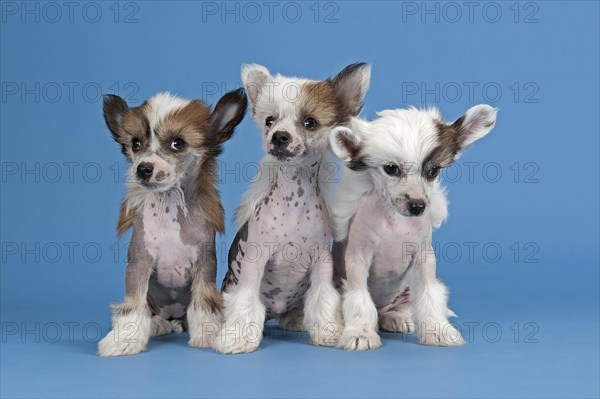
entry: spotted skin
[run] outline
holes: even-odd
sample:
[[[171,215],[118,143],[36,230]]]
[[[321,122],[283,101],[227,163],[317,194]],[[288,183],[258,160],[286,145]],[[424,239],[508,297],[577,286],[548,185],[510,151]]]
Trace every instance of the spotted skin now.
[[[134,229],[130,246],[130,256],[126,281],[126,295],[133,295],[144,283],[145,273],[130,273],[131,270],[146,269],[150,276],[147,281],[147,302],[152,314],[168,320],[184,320],[191,297],[192,276],[197,272],[209,279],[216,274],[216,260],[214,254],[210,249],[214,244],[214,231],[202,217],[188,210],[183,189],[179,185],[165,192],[150,193],[142,212],[134,223]]]
[[[255,257],[258,250],[268,252],[263,276],[260,283],[260,298],[266,309],[267,318],[276,318],[303,305],[303,299],[310,286],[310,275],[323,255],[329,254],[329,216],[319,188],[317,179],[319,167],[319,163],[315,161],[308,167],[298,169],[292,174],[279,170],[276,181],[263,201],[256,209],[252,217],[245,223],[237,234],[230,249],[229,258],[229,269],[223,283],[222,291],[228,291],[238,284],[245,256],[250,260]]]

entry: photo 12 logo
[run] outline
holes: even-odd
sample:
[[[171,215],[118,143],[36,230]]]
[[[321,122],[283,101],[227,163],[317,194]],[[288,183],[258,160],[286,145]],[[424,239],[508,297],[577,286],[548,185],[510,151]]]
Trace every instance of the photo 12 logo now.
[[[0,340],[2,344],[11,343],[31,344],[50,343],[71,343],[82,342],[95,343],[108,333],[110,328],[94,321],[72,321],[66,320],[44,321],[28,321],[28,322],[5,320],[0,324]],[[452,326],[460,331],[467,343],[494,344],[500,342],[516,344],[536,344],[540,342],[540,327],[537,322],[517,320],[513,322],[482,321],[463,321],[458,324],[442,324],[438,323],[424,330],[424,334],[435,334]],[[272,328],[266,328],[263,335],[261,329],[256,323],[236,324],[227,329],[226,333],[240,339],[244,339],[251,342],[256,342],[261,340],[271,342],[277,341],[296,342],[303,340],[306,332],[294,331]],[[126,334],[116,339],[130,340],[135,343],[136,338],[130,338],[127,334],[139,330],[139,325],[134,322],[128,322],[124,327]],[[339,329],[343,327],[330,322],[323,330],[327,335],[335,333]],[[218,328],[212,323],[207,322],[202,325],[203,330],[209,333],[215,333]],[[394,339],[404,342],[409,342],[409,334],[396,334]],[[320,331],[317,323],[310,330]]]
[[[145,248],[129,243],[125,240],[109,242],[84,241],[75,239],[66,241],[1,241],[0,246],[0,259],[4,265],[35,264],[58,264],[62,265],[83,264],[123,265],[134,263],[143,258]],[[537,264],[542,261],[543,250],[535,240],[508,242],[480,241],[473,239],[465,241],[450,241],[444,242],[434,241],[432,249],[424,248],[421,242],[403,242],[402,249],[406,262],[418,255],[423,262],[433,255],[440,262],[460,266],[477,266],[493,264],[504,261],[517,265]],[[248,241],[244,259],[250,263],[259,262],[263,255],[272,256],[279,254],[290,264],[299,263],[308,256],[314,259],[321,258],[328,262],[329,249],[323,249],[316,243],[312,244],[306,249],[307,242],[304,236],[301,241],[261,242]],[[199,247],[199,259],[209,259],[216,253],[219,263],[227,265],[230,243],[224,240],[218,240],[215,245],[209,244]]]
[[[1,1],[0,6],[0,20],[4,23],[45,23],[49,24],[62,23],[89,23],[94,24],[103,21],[130,24],[139,22],[138,16],[140,8],[138,2],[118,2],[114,1],[100,2],[90,2],[68,1],[57,2],[51,1],[47,2],[35,1]]]
[[[488,2],[470,1],[458,2],[450,1],[446,2],[436,1],[404,1],[401,6],[401,19],[402,23],[418,22],[423,23],[446,23],[450,24],[483,22],[488,23],[497,23],[504,21],[515,23],[533,24],[539,22],[539,15],[540,7],[537,2]]]
[[[401,98],[404,103],[419,102],[430,104],[449,103],[456,103],[460,101],[477,102],[483,102],[492,104],[496,104],[502,101],[514,103],[529,104],[535,104],[540,103],[539,93],[541,88],[538,83],[534,81],[518,81],[508,82],[486,81],[466,81],[462,82],[454,81],[447,82],[435,81],[431,82],[427,81],[406,81],[401,83]]]
[[[232,2],[222,1],[218,2],[208,1],[202,1],[202,22],[239,23],[297,23],[302,21],[307,22],[311,21],[314,23],[339,23],[338,17],[340,6],[338,2],[283,2],[273,1],[257,2],[253,1],[243,2]]]
[[[16,184],[93,184],[104,182],[123,184],[136,181],[135,175],[131,173],[130,164],[125,161],[116,161],[109,164],[92,161],[67,160],[42,162],[36,161],[7,161],[0,162],[0,182]],[[448,184],[491,184],[502,183],[525,184],[537,184],[542,180],[541,167],[536,161],[516,161],[505,163],[491,161],[483,163],[478,161],[455,162],[441,171],[441,179]],[[229,184],[252,183],[266,176],[272,176],[279,171],[280,165],[275,162],[242,162],[217,160],[215,172],[219,184]],[[321,165],[320,184],[337,184],[340,180],[342,169],[338,162],[326,162]],[[289,182],[293,182],[298,166],[292,163],[283,168],[283,178]],[[420,173],[417,164],[406,163],[406,169],[412,173]]]
[[[34,103],[38,104],[43,103],[51,104],[58,103],[74,103],[78,102],[93,103],[98,103],[102,101],[103,95],[109,93],[119,95],[129,102],[139,102],[137,96],[139,88],[136,82],[118,82],[102,83],[90,81],[86,82],[78,81],[2,81],[0,89],[0,103],[16,102],[27,103]]]

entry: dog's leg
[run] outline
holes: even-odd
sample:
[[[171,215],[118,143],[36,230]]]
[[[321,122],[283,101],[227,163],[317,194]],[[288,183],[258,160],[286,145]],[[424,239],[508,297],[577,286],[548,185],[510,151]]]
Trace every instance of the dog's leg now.
[[[378,328],[378,315],[376,307],[369,292],[367,282],[370,266],[371,253],[358,252],[350,249],[346,252],[345,260],[346,270],[346,279],[343,289],[344,293],[343,296],[342,307],[345,326],[338,347],[348,350],[359,350],[374,349],[381,346],[381,340],[377,332]]]
[[[436,261],[432,246],[428,244],[426,251],[421,254],[420,264],[415,264],[412,269],[414,285],[413,295],[414,293],[412,312],[420,342],[427,345],[450,346],[464,345],[464,341],[459,331],[448,321],[449,311],[447,306],[448,292],[446,286],[436,278]]]
[[[381,330],[389,332],[412,333],[416,330],[414,324],[412,317],[412,311],[411,296],[412,292],[410,286],[410,281],[404,281],[399,290],[400,293],[389,306],[379,310],[379,325]]]
[[[251,275],[244,279],[240,278],[239,284],[243,284],[248,286],[240,286],[236,287],[229,292],[223,292],[224,312],[224,322],[221,326],[220,330],[213,344],[214,349],[220,353],[229,354],[251,352],[258,349],[263,333],[266,314],[265,306],[261,301],[259,295],[259,289],[260,279],[263,273],[255,270]],[[254,280],[258,280],[258,282],[249,281],[250,279]],[[244,274],[248,275],[250,274],[247,270]],[[245,265],[243,267],[250,268]]]
[[[109,356],[132,355],[145,351],[148,340],[152,333],[152,322],[150,311],[145,303],[136,298],[126,298],[124,303],[120,305],[114,306],[113,311],[112,329],[98,344],[98,354],[101,356]]]
[[[202,348],[209,348],[217,335],[222,321],[222,313],[221,315],[222,301],[221,297],[217,292],[214,283],[208,284],[200,280],[194,289],[194,283],[192,290],[193,299],[187,311],[187,318],[190,337],[188,344],[193,347]]]
[[[188,344],[193,347],[204,348],[209,348],[217,334],[222,320],[221,310],[222,304],[221,296],[217,293],[215,284],[216,276],[216,256],[213,242],[205,254],[201,255],[198,264],[195,269],[192,282],[192,298],[187,310],[187,320],[190,337]]]
[[[292,331],[306,331],[304,320],[304,311],[302,303],[301,305],[285,313],[278,318],[278,323],[279,327],[285,330]]]
[[[217,352],[227,354],[251,352],[258,349],[263,333],[266,314],[266,309],[260,298],[260,286],[268,256],[268,251],[262,247],[256,259],[250,258],[247,252],[248,248],[242,240],[239,244],[241,250],[237,253],[246,255],[238,258],[241,272],[238,276],[237,284],[230,284],[223,293],[223,315],[224,321],[216,338],[213,343],[213,347]]]
[[[312,343],[316,345],[331,346],[336,346],[343,331],[343,323],[340,310],[341,298],[333,283],[333,262],[328,246],[318,247],[315,259],[317,260],[311,272],[310,279],[310,287],[307,292],[305,298],[304,312],[305,316],[305,325],[309,332]]]
[[[135,230],[128,251],[128,264],[126,272],[126,290],[124,303],[113,307],[112,329],[98,344],[98,355],[105,356],[134,355],[146,350],[146,346],[152,331],[152,324],[151,313],[147,304],[148,283],[153,267],[153,260],[143,248],[142,240],[136,234]]]

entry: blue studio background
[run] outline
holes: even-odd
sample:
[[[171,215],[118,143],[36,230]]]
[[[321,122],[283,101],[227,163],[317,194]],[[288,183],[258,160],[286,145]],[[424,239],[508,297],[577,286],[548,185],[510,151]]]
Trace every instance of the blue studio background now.
[[[599,5],[596,1],[482,2],[218,2],[36,2],[5,1],[1,3],[1,318],[1,397],[332,397],[599,397]],[[114,228],[124,190],[125,161],[102,121],[100,93],[118,93],[134,105],[159,91],[168,90],[187,98],[200,98],[214,104],[222,93],[240,86],[240,64],[251,62],[264,64],[273,72],[322,79],[359,60],[372,63],[372,82],[362,114],[369,119],[384,108],[436,105],[450,121],[476,103],[490,103],[500,109],[496,129],[472,148],[443,176],[449,188],[450,218],[434,235],[439,258],[439,274],[451,289],[450,307],[461,316],[456,321],[469,343],[460,349],[419,346],[414,336],[383,334],[383,348],[359,353],[311,346],[306,334],[285,334],[274,326],[268,328],[259,352],[229,357],[186,347],[187,334],[151,339],[148,352],[136,356],[104,359],[95,356],[96,342],[110,327],[109,304],[122,300],[128,234],[119,241]],[[222,198],[227,214],[227,233],[219,238],[219,285],[226,269],[225,254],[235,232],[231,217],[262,154],[257,128],[247,115],[222,155]]]

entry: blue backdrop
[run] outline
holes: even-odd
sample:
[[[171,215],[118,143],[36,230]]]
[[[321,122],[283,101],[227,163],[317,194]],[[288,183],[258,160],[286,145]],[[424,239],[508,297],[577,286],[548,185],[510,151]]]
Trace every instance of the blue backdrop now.
[[[368,1],[330,2],[35,2],[5,1],[1,3],[1,344],[1,397],[88,397],[111,396],[389,397],[408,396],[433,397],[599,397],[599,6],[597,2],[386,2]],[[214,103],[223,92],[240,86],[240,64],[251,62],[264,64],[274,72],[324,79],[356,60],[372,63],[372,82],[362,114],[369,119],[384,108],[436,105],[450,121],[478,102],[499,107],[498,123],[490,135],[473,147],[443,176],[449,188],[450,218],[434,235],[439,259],[439,274],[451,288],[451,307],[461,317],[455,320],[470,344],[457,349],[419,346],[414,336],[383,334],[383,348],[358,354],[311,346],[306,335],[287,334],[271,326],[258,353],[223,357],[211,351],[187,348],[187,334],[151,339],[148,352],[134,357],[102,359],[95,355],[96,341],[110,328],[109,304],[123,298],[126,238],[118,240],[115,232],[126,164],[102,120],[101,93],[118,93],[133,105],[162,90]],[[225,254],[235,232],[231,218],[262,154],[257,129],[247,116],[222,155],[222,198],[227,214],[227,232],[219,238],[219,282],[225,272]]]

